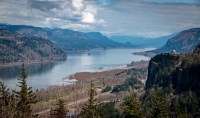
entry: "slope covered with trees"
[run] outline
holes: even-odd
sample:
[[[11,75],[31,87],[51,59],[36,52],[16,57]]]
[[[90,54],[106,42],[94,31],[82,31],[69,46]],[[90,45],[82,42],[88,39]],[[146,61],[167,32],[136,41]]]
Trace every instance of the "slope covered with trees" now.
[[[59,49],[55,48],[55,46],[48,40],[42,38],[36,37],[25,36],[6,30],[0,30],[0,64],[5,64],[21,62],[27,63],[26,62],[30,63],[31,62],[35,62],[52,61],[60,59],[66,59],[66,53],[63,51]]]
[[[146,82],[146,92],[144,96],[144,101],[152,98],[147,96],[151,95],[150,94],[151,89],[155,87],[156,86],[162,88],[161,91],[163,97],[165,98],[168,105],[168,110],[170,111],[170,115],[173,116],[181,116],[196,117],[200,115],[200,110],[199,112],[200,106],[200,91],[199,93],[200,87],[200,78],[199,80],[200,74],[200,45],[198,45],[194,51],[190,53],[184,54],[175,54],[171,53],[161,54],[156,56],[150,60],[148,70],[148,78]]]

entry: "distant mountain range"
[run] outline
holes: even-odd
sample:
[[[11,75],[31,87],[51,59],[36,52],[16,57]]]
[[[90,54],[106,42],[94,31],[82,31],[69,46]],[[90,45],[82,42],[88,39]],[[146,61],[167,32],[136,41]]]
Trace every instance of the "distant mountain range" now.
[[[163,53],[170,52],[172,50],[176,50],[176,52],[181,53],[185,53],[192,52],[197,46],[198,45],[200,44],[200,28],[195,28],[187,30],[181,32],[176,36],[168,40],[166,44],[164,46],[153,51],[151,52],[156,53]]]
[[[178,53],[187,53],[193,51],[196,47],[196,46],[200,44],[200,28],[194,28],[192,29],[186,30],[181,32],[176,36],[168,40],[166,44],[162,47],[154,50],[152,51],[142,52],[134,53],[134,54],[150,56],[155,56],[157,54],[164,53],[168,53],[172,51],[173,50],[174,50]]]
[[[179,33],[173,33],[173,34],[166,36],[164,36],[156,38],[146,38],[142,37],[126,36],[114,36],[108,37],[111,39],[120,43],[128,44],[127,43],[129,42],[134,45],[145,47],[156,47],[156,48],[164,46],[168,40],[169,39],[177,35]]]
[[[101,49],[112,48],[131,48],[136,46],[129,44],[125,44],[119,43],[109,39],[105,36],[104,36],[99,32],[95,32],[85,33],[71,30],[65,29],[61,29],[57,28],[53,29],[36,27],[23,25],[14,25],[0,24],[0,29],[8,30],[14,32],[18,33],[25,36],[34,36],[41,37],[45,39],[47,39],[51,41],[58,47],[63,49],[67,51],[86,50],[97,48],[103,48]]]
[[[25,63],[42,62],[59,60],[62,59],[66,59],[66,53],[62,50],[56,48],[53,44],[53,43],[46,39],[39,37],[31,36],[27,36],[21,35],[17,33],[6,30],[1,30],[0,28],[0,58],[0,65],[9,64],[20,63],[24,62]]]

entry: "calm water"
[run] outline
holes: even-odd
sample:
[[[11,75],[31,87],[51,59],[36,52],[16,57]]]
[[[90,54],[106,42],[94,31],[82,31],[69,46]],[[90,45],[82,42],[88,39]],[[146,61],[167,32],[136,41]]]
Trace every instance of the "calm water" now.
[[[135,55],[130,53],[137,52],[145,51],[154,49],[152,48],[146,48],[144,49],[120,49],[98,50],[94,50],[85,52],[81,52],[69,54],[67,56],[67,60],[65,61],[58,61],[51,63],[35,64],[29,65],[25,65],[25,67],[27,75],[27,82],[28,86],[32,86],[34,90],[37,88],[44,88],[50,85],[60,84],[65,83],[70,83],[68,80],[62,81],[62,77],[63,78],[71,74],[78,72],[83,72],[87,71],[92,72],[96,72],[115,69],[122,68],[126,68],[128,67],[124,66],[132,61],[149,60],[150,58],[148,57]],[[10,87],[15,87],[17,83],[17,78],[20,76],[21,70],[20,71],[21,66],[14,66],[10,67],[1,67],[0,69],[0,73],[1,77],[5,78]]]

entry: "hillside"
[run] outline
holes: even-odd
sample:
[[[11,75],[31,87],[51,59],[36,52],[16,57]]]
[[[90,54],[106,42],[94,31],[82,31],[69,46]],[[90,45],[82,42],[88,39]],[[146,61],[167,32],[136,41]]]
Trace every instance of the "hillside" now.
[[[38,62],[51,61],[63,59],[66,59],[66,53],[63,51],[54,47],[54,45],[48,40],[42,38],[31,36],[25,36],[6,30],[0,30],[0,54],[1,58],[0,59],[0,65],[4,64],[8,64],[22,62],[29,63]]]
[[[43,28],[30,26],[22,25],[14,25],[0,24],[0,29],[8,30],[12,32],[15,32],[22,35],[28,36],[32,36],[41,37],[45,39],[49,39],[49,40],[53,38],[51,34],[52,33],[48,33],[50,32],[44,30]]]
[[[178,53],[187,53],[193,51],[196,47],[196,46],[200,44],[200,28],[195,28],[187,30],[181,32],[176,36],[168,40],[166,44],[163,47],[155,49],[155,50],[143,52],[136,52],[133,54],[139,55],[143,55],[151,57],[155,56],[156,54],[165,53],[172,52],[170,51],[174,50]]]
[[[98,32],[85,33],[71,30],[65,29],[52,29],[36,27],[31,26],[19,25],[13,25],[1,24],[0,27],[0,29],[3,29],[19,33],[19,34],[27,36],[34,36],[41,37],[47,39],[51,41],[58,47],[63,49],[67,51],[86,50],[90,49],[99,48],[103,49],[110,48],[125,48],[136,47],[130,44],[124,44],[113,41],[109,39],[105,36]]]
[[[143,102],[144,104],[148,104],[148,100],[151,100],[152,95],[150,91],[151,91],[157,87],[161,88],[160,89],[162,98],[164,99],[168,106],[168,110],[170,111],[170,116],[173,117],[178,117],[176,116],[194,118],[200,117],[200,90],[200,72],[200,45],[198,45],[194,51],[190,53],[184,54],[169,53],[161,54],[157,55],[150,60],[148,70],[148,77],[146,83],[146,88],[145,86],[146,91],[144,95]]]
[[[187,30],[181,32],[176,36],[168,40],[166,44],[164,46],[153,51],[151,51],[158,54],[159,53],[164,53],[172,51],[170,50],[175,50],[179,53],[185,53],[190,52],[194,50],[199,43],[200,45],[200,28],[195,28]]]
[[[156,55],[155,57],[150,60],[148,70],[148,78],[146,83],[146,87],[149,88],[150,88],[156,85],[164,87],[164,88],[169,86],[170,82],[173,86],[173,89],[174,87],[176,93],[178,93],[189,90],[190,89],[197,92],[200,90],[200,78],[199,80],[200,74],[200,44],[193,52],[186,54],[175,54],[169,53]]]

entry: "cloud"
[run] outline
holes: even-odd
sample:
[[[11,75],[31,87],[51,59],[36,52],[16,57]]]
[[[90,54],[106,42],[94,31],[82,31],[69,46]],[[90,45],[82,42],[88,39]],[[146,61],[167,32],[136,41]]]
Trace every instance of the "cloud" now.
[[[196,27],[200,27],[200,6],[194,2],[190,3],[187,3],[188,0],[183,0],[185,4],[176,2],[165,2],[168,0],[162,0],[164,2],[159,2],[160,0],[96,0],[1,0],[0,11],[0,22],[14,24],[20,24],[31,25],[41,27],[57,27],[66,28],[79,31],[89,32],[94,31],[98,31],[109,36],[116,35],[138,36],[147,37],[157,37],[166,35],[188,29]],[[190,0],[195,1],[197,0]]]
[[[82,0],[72,0],[72,3],[73,7],[79,11],[84,7],[82,6],[84,6],[82,2],[84,1]]]
[[[96,22],[95,17],[95,16],[97,13],[97,12],[95,8],[89,5],[87,5],[85,9],[82,13],[82,22],[87,23],[95,23]]]
[[[52,9],[62,9],[61,5],[68,2],[64,1],[50,1],[44,0],[46,1],[32,0],[28,0],[27,2],[28,8],[33,9],[38,9],[42,11],[48,11]]]

